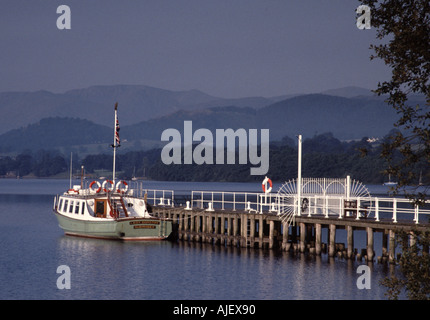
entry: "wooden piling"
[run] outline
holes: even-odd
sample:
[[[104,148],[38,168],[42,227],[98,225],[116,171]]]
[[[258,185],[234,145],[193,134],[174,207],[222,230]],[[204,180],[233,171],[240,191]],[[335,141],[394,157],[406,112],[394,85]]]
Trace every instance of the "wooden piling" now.
[[[367,234],[367,260],[369,261],[373,261],[374,253],[374,235],[373,228],[369,227],[366,228]]]
[[[353,227],[349,225],[347,227],[347,258],[350,259],[353,257],[354,239],[353,231]]]
[[[228,210],[208,211],[202,209],[186,210],[182,208],[170,208],[154,206],[153,215],[172,219],[176,225],[178,239],[186,241],[204,242],[229,246],[254,247],[265,248],[275,249],[279,247],[286,251],[292,250],[296,252],[306,252],[319,255],[328,251],[328,256],[333,257],[337,254],[341,258],[360,259],[364,258],[368,261],[373,261],[375,257],[374,244],[374,232],[382,232],[382,256],[377,260],[383,263],[387,261],[394,263],[396,258],[395,245],[395,236],[399,229],[410,233],[413,227],[423,230],[429,226],[417,226],[413,224],[394,224],[390,222],[378,222],[366,219],[361,220],[318,217],[296,217],[296,225],[290,226],[285,222],[281,221],[275,214],[241,212]],[[366,248],[358,248],[360,254],[356,256],[358,250],[354,248],[354,231],[366,229]],[[337,228],[341,229],[345,228],[347,232],[347,241],[346,246],[335,242]],[[327,237],[327,244],[322,242],[322,228],[328,228]],[[413,245],[415,240],[413,233],[404,245]],[[429,249],[426,247],[422,249],[427,253]]]
[[[282,250],[284,251],[288,251],[290,247],[291,246],[288,246],[289,228],[289,226],[287,222],[283,222],[283,233]]]
[[[254,215],[250,213],[248,222],[249,226],[247,227],[247,231],[248,241],[249,247],[254,247],[254,238],[255,226]]]
[[[274,246],[274,237],[275,225],[273,220],[271,220],[269,226],[270,224],[269,241],[269,249],[272,249]]]
[[[382,234],[382,258],[388,256],[388,230],[385,229]]]
[[[259,241],[259,248],[263,248],[263,237],[264,233],[263,226],[263,215],[259,215],[258,222]]]
[[[305,223],[300,223],[300,246],[299,244],[300,252],[303,253],[304,253],[306,248],[306,227]]]
[[[332,257],[335,255],[335,243],[336,229],[336,225],[334,224],[330,224],[329,229],[329,256]]]
[[[246,213],[243,213],[241,216],[241,246],[243,247],[247,247],[247,223],[248,217]]]
[[[322,228],[321,224],[316,224],[315,227],[315,251],[316,255],[320,255],[321,253],[321,246],[322,232]]]

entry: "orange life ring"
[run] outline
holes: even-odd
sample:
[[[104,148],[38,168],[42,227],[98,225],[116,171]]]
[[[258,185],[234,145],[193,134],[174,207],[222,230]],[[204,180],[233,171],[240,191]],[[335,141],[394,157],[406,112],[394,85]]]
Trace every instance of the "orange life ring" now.
[[[128,185],[126,181],[122,180],[120,181],[116,184],[116,188],[118,193],[124,193],[128,191]],[[122,189],[120,188],[122,184],[123,186],[124,184],[124,188]]]
[[[265,178],[262,183],[262,188],[264,193],[270,193],[272,189],[272,182],[270,178],[266,177]],[[270,188],[267,188],[267,183],[269,183]]]
[[[101,190],[101,186],[99,182],[97,181],[92,181],[90,185],[89,186],[89,187],[91,191],[96,191],[94,192],[99,193]],[[92,188],[94,184],[98,184],[97,185],[98,188],[96,190],[92,189]]]
[[[107,193],[113,191],[114,187],[114,185],[112,181],[110,180],[105,180],[103,183],[102,187],[104,192]],[[106,188],[106,184],[109,183],[111,185],[110,188]]]

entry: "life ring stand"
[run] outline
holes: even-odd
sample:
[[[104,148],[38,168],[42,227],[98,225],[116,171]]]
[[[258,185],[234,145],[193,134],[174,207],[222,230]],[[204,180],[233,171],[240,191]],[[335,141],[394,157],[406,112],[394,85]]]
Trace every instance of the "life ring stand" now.
[[[123,180],[119,181],[116,185],[116,189],[118,193],[126,193],[128,190],[128,185],[126,181]],[[122,189],[121,186],[124,186]]]
[[[101,184],[97,181],[92,181],[89,186],[90,190],[93,192],[98,193],[100,192],[102,188],[101,189]],[[97,189],[93,189],[92,187],[96,184],[97,185]]]
[[[114,189],[114,185],[112,181],[110,180],[105,180],[103,183],[102,187],[104,192],[107,193],[112,192]],[[106,186],[109,182],[110,186],[110,188],[106,188]]]
[[[266,176],[262,183],[262,188],[264,193],[266,193],[266,194],[271,192],[273,185],[271,179]],[[267,184],[269,184],[269,188],[267,188]]]

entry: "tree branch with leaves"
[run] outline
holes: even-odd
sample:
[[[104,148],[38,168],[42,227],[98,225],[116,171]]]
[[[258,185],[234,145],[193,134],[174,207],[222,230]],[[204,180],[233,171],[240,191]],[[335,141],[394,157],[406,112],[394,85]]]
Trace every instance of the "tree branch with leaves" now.
[[[377,37],[382,43],[370,46],[374,53],[370,56],[371,60],[378,58],[383,60],[386,65],[390,67],[392,71],[390,80],[378,83],[378,88],[373,92],[383,96],[387,95],[386,102],[398,112],[399,118],[395,125],[399,130],[385,141],[383,145],[382,157],[389,162],[385,173],[397,178],[398,183],[395,192],[408,186],[418,185],[418,174],[424,175],[425,180],[430,180],[430,2],[426,0],[361,0],[361,4],[370,6],[371,12],[371,26],[377,30]],[[429,186],[425,190],[408,194],[417,202],[422,204],[428,197]],[[416,102],[417,94],[421,103]]]

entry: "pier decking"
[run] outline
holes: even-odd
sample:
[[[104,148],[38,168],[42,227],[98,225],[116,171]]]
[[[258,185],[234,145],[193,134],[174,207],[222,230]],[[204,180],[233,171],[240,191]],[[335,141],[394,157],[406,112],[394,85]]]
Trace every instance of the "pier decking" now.
[[[307,201],[297,201],[297,195],[284,195],[280,194],[197,191],[193,191],[188,201],[183,197],[183,203],[179,204],[172,191],[164,191],[164,197],[150,196],[152,191],[145,191],[152,200],[154,215],[173,219],[177,224],[177,235],[179,240],[201,242],[230,246],[274,249],[297,252],[306,252],[317,255],[324,253],[331,257],[337,256],[345,258],[369,261],[394,262],[396,258],[395,243],[395,234],[401,231],[410,232],[410,242],[414,242],[414,232],[429,230],[430,210],[416,206],[406,199],[398,198],[354,197],[350,195],[318,194],[302,193],[301,198]],[[353,235],[358,231],[366,231],[366,245],[362,248],[356,248]],[[381,233],[382,243],[377,245],[382,248],[382,256],[375,257],[375,233]],[[346,243],[336,243],[336,233],[340,230],[346,230]]]
[[[372,261],[376,258],[374,254],[374,232],[381,232],[383,253],[380,259],[392,262],[396,259],[394,240],[395,234],[401,230],[411,232],[411,242],[414,230],[425,231],[430,227],[428,223],[418,225],[414,223],[364,220],[317,217],[297,217],[295,225],[289,226],[281,221],[277,214],[236,212],[227,210],[217,210],[209,212],[201,209],[189,210],[182,208],[154,206],[154,214],[161,217],[172,218],[178,225],[178,236],[179,240],[202,242],[231,246],[277,249],[286,251],[307,252],[318,255],[325,251],[330,257],[337,255],[347,258],[362,258],[368,261]],[[358,253],[354,246],[354,231],[365,230],[367,234],[367,246]],[[335,243],[336,231],[344,228],[347,232],[347,244]],[[322,228],[327,228],[327,243],[322,238]]]

